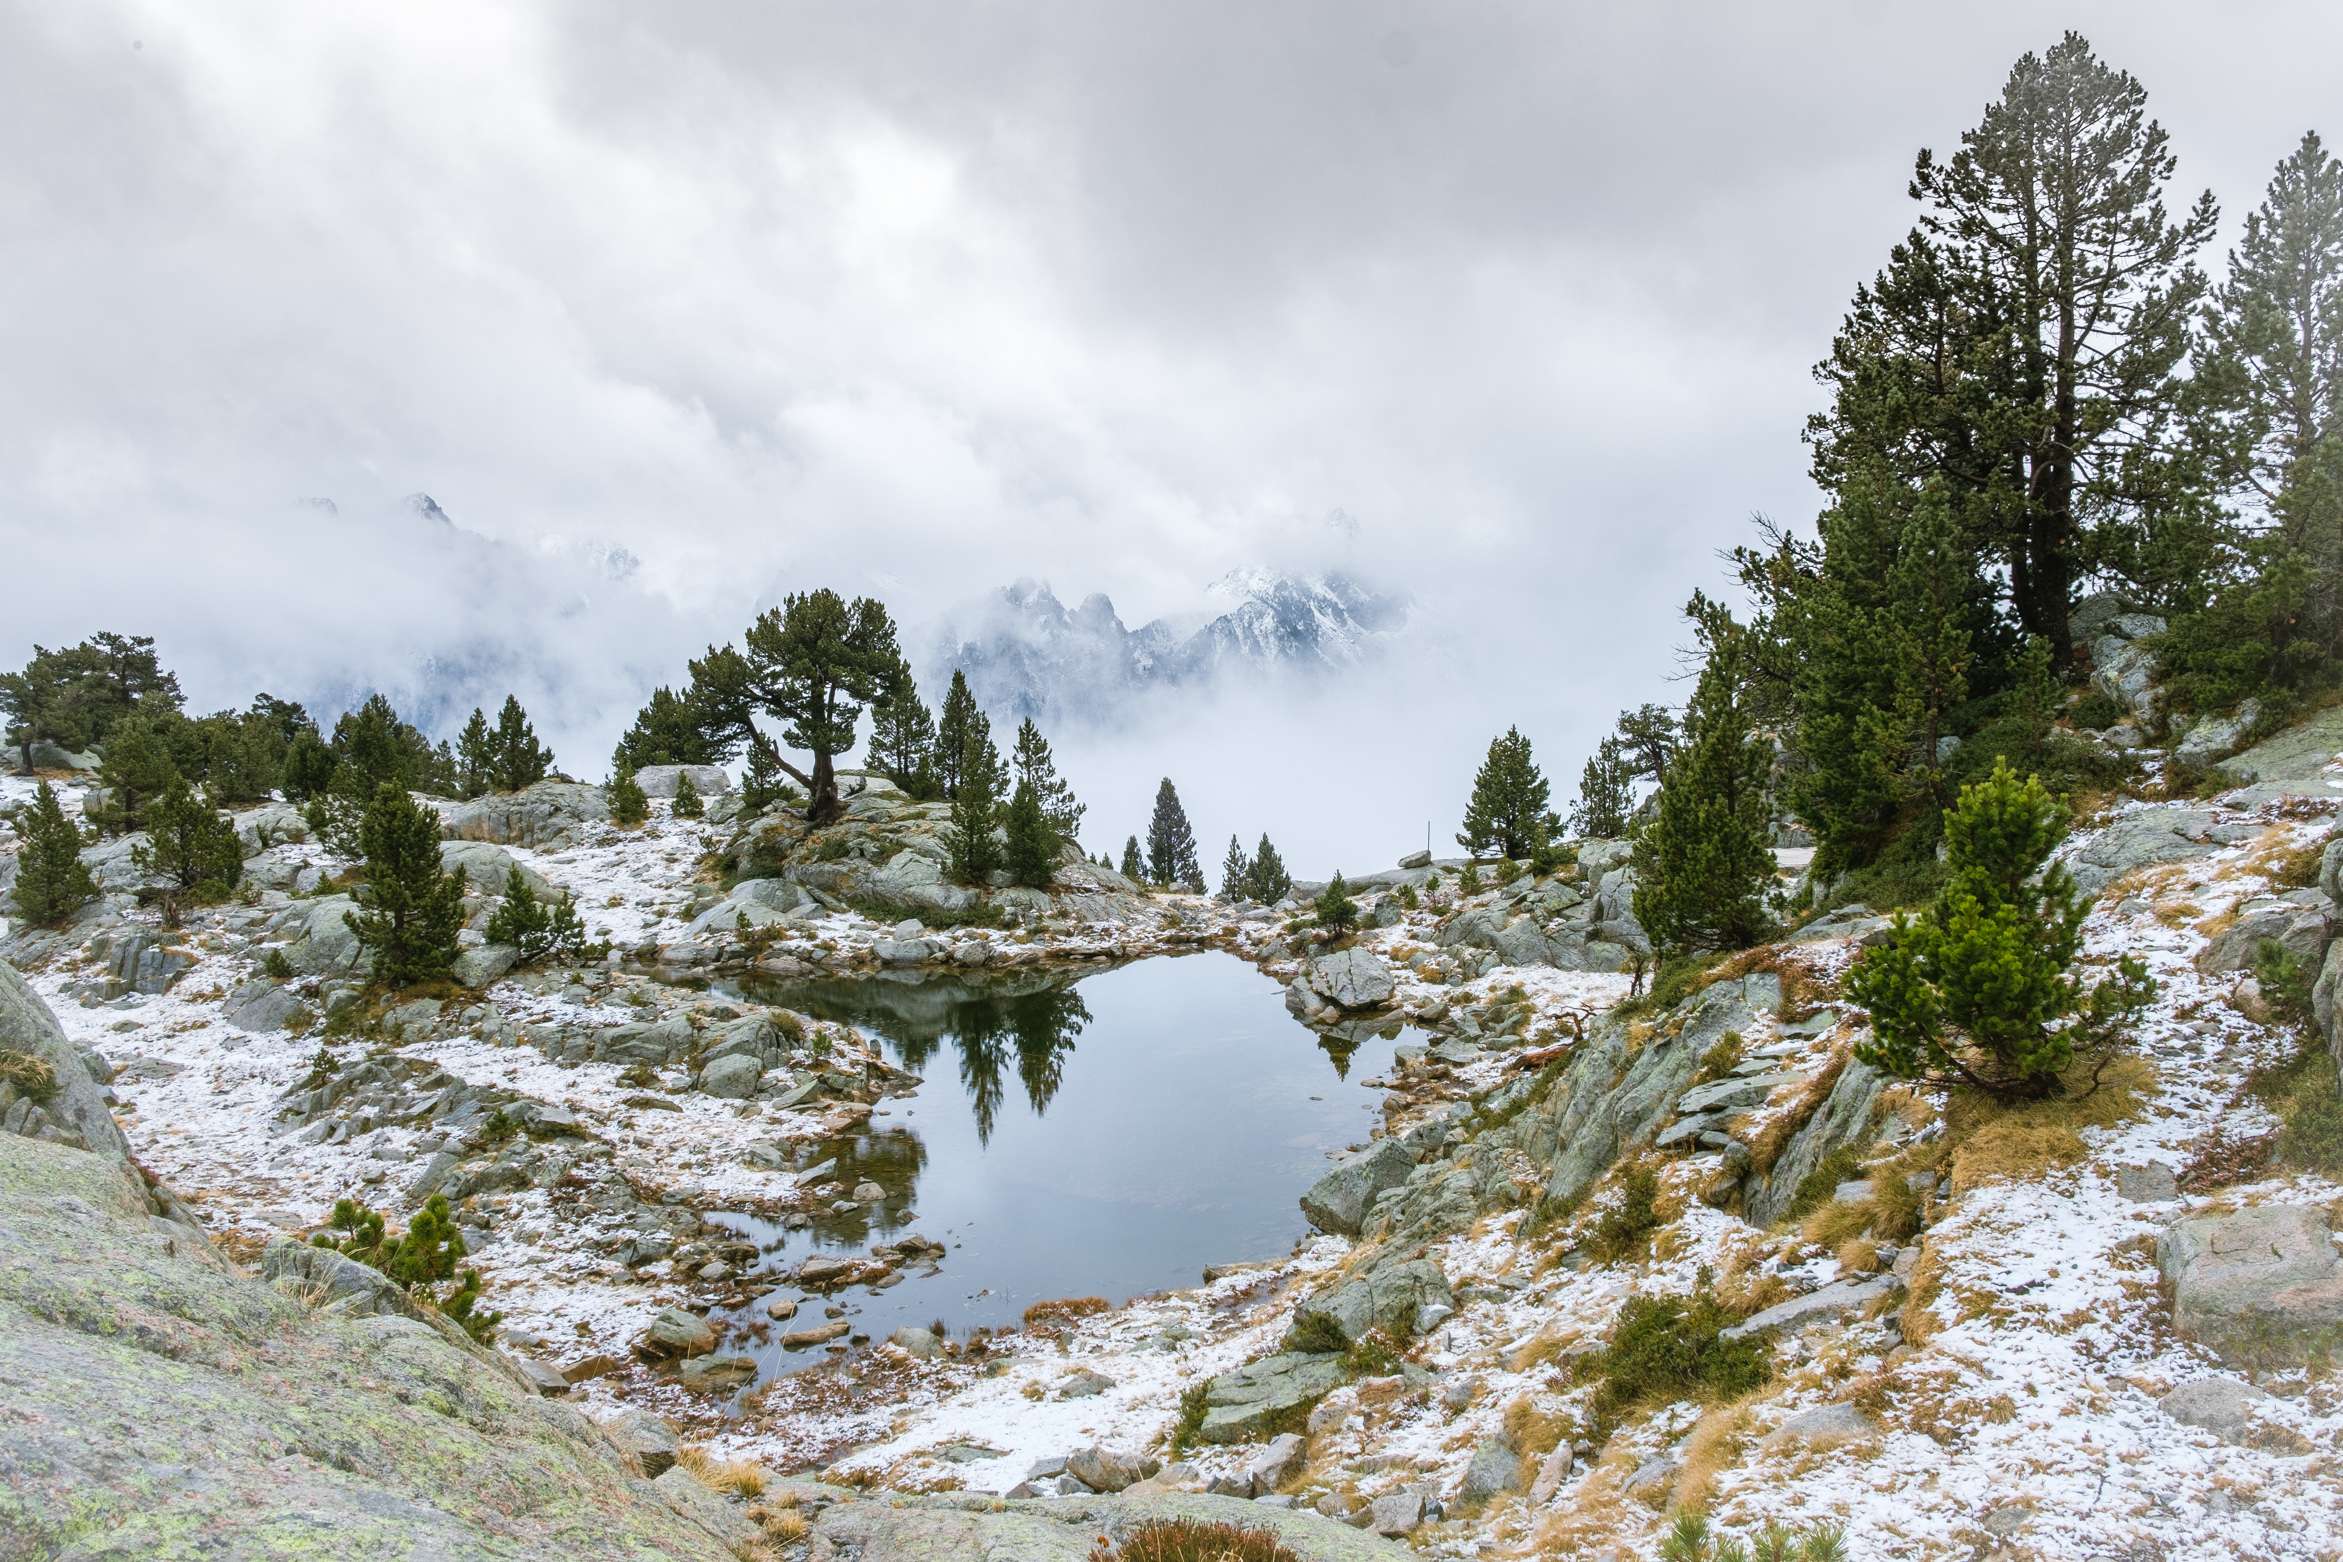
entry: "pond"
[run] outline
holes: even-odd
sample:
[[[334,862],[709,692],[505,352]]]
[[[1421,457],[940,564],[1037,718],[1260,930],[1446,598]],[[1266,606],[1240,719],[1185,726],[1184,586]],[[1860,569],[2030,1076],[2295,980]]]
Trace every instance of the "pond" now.
[[[886,1197],[818,1211],[809,1230],[741,1214],[715,1216],[762,1247],[760,1274],[787,1273],[813,1254],[857,1255],[914,1233],[947,1245],[939,1263],[910,1263],[891,1287],[806,1296],[791,1330],[823,1322],[825,1306],[841,1305],[856,1334],[883,1341],[895,1328],[941,1321],[953,1331],[1015,1323],[1034,1301],[1096,1295],[1118,1304],[1140,1294],[1196,1284],[1205,1265],[1284,1255],[1307,1229],[1296,1200],[1325,1167],[1327,1154],[1370,1137],[1383,1095],[1362,1081],[1388,1072],[1401,1031],[1338,1044],[1298,1024],[1284,1011],[1278,986],[1247,963],[1223,952],[1151,959],[1071,980],[1035,976],[985,983],[932,975],[753,984],[739,995],[857,1026],[925,1081],[913,1095],[881,1102],[865,1129],[821,1146],[843,1188],[873,1181]],[[758,1352],[763,1375],[793,1370],[823,1357],[766,1343]]]

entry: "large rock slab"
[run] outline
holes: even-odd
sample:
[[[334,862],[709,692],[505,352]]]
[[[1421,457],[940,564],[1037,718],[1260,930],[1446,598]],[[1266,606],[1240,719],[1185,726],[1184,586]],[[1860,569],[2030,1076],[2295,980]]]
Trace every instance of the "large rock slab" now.
[[[2227,833],[2211,809],[2167,805],[2140,808],[2119,817],[2083,840],[2068,866],[2079,888],[2086,894],[2096,894],[2111,883],[2145,866],[2187,860],[2212,853],[2224,844]]]
[[[1406,1562],[1415,1552],[1306,1509],[1278,1507],[1209,1493],[1127,1492],[1121,1495],[1002,1499],[958,1494],[915,1496],[889,1493],[884,1500],[836,1500],[836,1488],[816,1488],[831,1504],[814,1511],[815,1554],[873,1562],[1088,1562],[1098,1538],[1116,1546],[1148,1524],[1182,1519],[1266,1533],[1300,1562]]]
[[[722,1562],[736,1554],[714,1534],[672,1513],[577,1411],[542,1398],[503,1364],[413,1318],[315,1307],[307,1294],[238,1273],[194,1230],[157,1224],[142,1189],[117,1159],[59,1145],[14,1140],[0,1156],[0,1390],[9,1426],[0,1443],[0,1554],[88,1562],[118,1558],[327,1556],[350,1559],[627,1557]]]
[[[2220,763],[2217,768],[2226,778],[2294,795],[2332,797],[2343,790],[2343,774],[2336,769],[2337,756],[2343,753],[2343,706],[2321,712],[2302,723],[2277,734]]]
[[[1306,968],[1306,979],[1311,989],[1332,1007],[1347,1011],[1375,1010],[1389,1005],[1394,991],[1394,976],[1389,964],[1371,950],[1355,946],[1312,958]]]
[[[1347,1379],[1338,1355],[1290,1352],[1270,1356],[1211,1379],[1206,1389],[1206,1413],[1197,1434],[1199,1442],[1221,1444],[1252,1441],[1292,1427],[1309,1408]]]
[[[729,793],[732,787],[731,778],[720,765],[655,765],[641,768],[636,774],[636,781],[648,798],[671,799],[677,795],[682,777],[688,774],[696,791],[705,799]]]
[[[521,865],[499,846],[482,840],[444,840],[440,846],[442,870],[460,874],[465,879],[468,891],[500,897],[505,893],[511,871],[519,867],[524,883],[541,902],[556,898],[560,892],[552,883],[534,870]]]
[[[1334,1286],[1305,1302],[1296,1312],[1292,1330],[1298,1339],[1323,1341],[1345,1347],[1378,1330],[1397,1345],[1413,1337],[1419,1315],[1429,1306],[1453,1309],[1454,1299],[1439,1265],[1427,1258],[1382,1267],[1368,1274]]]
[[[1376,1194],[1405,1182],[1416,1164],[1403,1143],[1388,1137],[1343,1158],[1300,1197],[1300,1205],[1307,1218],[1320,1229],[1336,1235],[1357,1236]]]
[[[457,839],[541,849],[558,849],[580,843],[593,826],[608,821],[609,809],[602,788],[585,784],[548,780],[514,793],[496,793],[446,806],[442,813],[445,833]]]
[[[0,963],[0,1049],[28,1055],[46,1064],[54,1080],[54,1088],[43,1099],[19,1098],[13,1087],[0,1082],[0,1115],[14,1121],[18,1134],[88,1149],[118,1162],[127,1162],[128,1146],[107,1106],[103,1073],[96,1062],[68,1042],[51,1009],[14,968]],[[0,1149],[0,1163],[13,1151]]]
[[[2183,1334],[2246,1362],[2300,1362],[2332,1349],[2343,1336],[2343,1263],[2322,1210],[2305,1206],[2265,1205],[2224,1213],[2193,1216],[2168,1226],[2158,1239],[2158,1263],[2172,1299],[2174,1324]]]

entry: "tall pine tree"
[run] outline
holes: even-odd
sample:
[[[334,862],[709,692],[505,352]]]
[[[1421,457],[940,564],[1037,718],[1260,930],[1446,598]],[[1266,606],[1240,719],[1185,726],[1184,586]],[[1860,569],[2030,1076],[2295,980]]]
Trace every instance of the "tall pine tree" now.
[[[495,743],[483,710],[475,706],[454,743],[454,765],[457,796],[467,799],[478,798],[494,788],[497,756]]]
[[[909,664],[900,662],[881,697],[873,705],[873,730],[870,742],[870,761],[879,772],[914,799],[926,799],[939,795],[942,787],[936,773],[937,734],[934,719],[921,700]]]
[[[960,785],[963,759],[968,749],[970,734],[976,722],[983,719],[963,672],[955,669],[937,720],[936,745],[936,767],[938,783],[945,797],[956,797]]]
[[[550,770],[553,757],[550,750],[540,743],[525,711],[516,697],[508,694],[495,727],[493,745],[493,785],[500,792],[517,792],[545,779]]]
[[[125,834],[146,828],[148,810],[180,776],[160,714],[134,710],[117,721],[109,733],[97,776],[106,794],[102,804],[88,810],[91,822],[110,834]]]
[[[1184,885],[1202,891],[1203,875],[1197,856],[1193,831],[1171,780],[1164,777],[1159,786],[1150,820],[1147,842],[1147,875],[1157,886]]]
[[[1053,876],[1059,841],[1043,811],[1039,797],[1030,781],[1019,780],[1004,816],[1003,864],[1013,884],[1039,888],[1048,887]]]
[[[1232,833],[1224,859],[1221,875],[1220,897],[1232,901],[1248,898],[1252,876],[1252,862],[1244,850],[1237,836]]]
[[[1125,878],[1135,883],[1146,884],[1149,878],[1137,835],[1128,836],[1121,855],[1118,871]]]
[[[22,841],[13,896],[24,918],[36,926],[61,926],[75,911],[98,895],[94,880],[79,856],[82,844],[79,832],[66,817],[53,790],[45,779],[37,784],[33,799],[12,811],[11,820]]]
[[[374,982],[394,990],[447,977],[453,967],[463,918],[464,881],[459,874],[442,871],[438,815],[414,802],[394,781],[383,781],[366,807],[360,829],[360,844],[367,879],[359,891],[363,911],[344,915],[350,930],[371,953]]]
[[[1573,831],[1584,838],[1617,839],[1627,835],[1633,803],[1631,768],[1617,737],[1605,737],[1583,767],[1578,798],[1572,809],[1571,822]]]
[[[1635,841],[1633,912],[1656,946],[1669,952],[1747,947],[1767,928],[1764,901],[1775,863],[1769,846],[1771,746],[1753,731],[1748,708],[1748,682],[1754,651],[1749,635],[1722,608],[1696,593],[1688,611],[1707,653],[1684,717],[1682,748],[1669,770],[1654,816]]]
[[[989,720],[978,711],[967,725],[949,817],[949,867],[952,877],[959,882],[982,886],[1001,863],[1001,846],[994,836],[1005,776],[998,752],[991,739]]]
[[[1513,726],[1493,740],[1476,777],[1457,842],[1476,856],[1493,852],[1509,860],[1528,857],[1550,839],[1556,823],[1548,807],[1549,786],[1533,759],[1530,742]]]
[[[1050,746],[1029,716],[1022,721],[1016,735],[1012,754],[1013,774],[1018,783],[1031,786],[1048,825],[1061,841],[1077,838],[1085,806],[1075,799],[1069,784],[1058,775]]]
[[[184,778],[175,774],[147,811],[148,844],[132,848],[133,863],[141,873],[162,876],[171,892],[206,901],[224,898],[241,879],[242,853],[234,822],[195,794]]]
[[[1282,900],[1292,891],[1292,878],[1270,838],[1264,832],[1253,855],[1248,877],[1248,887],[1251,898],[1266,905],[1273,905]]]

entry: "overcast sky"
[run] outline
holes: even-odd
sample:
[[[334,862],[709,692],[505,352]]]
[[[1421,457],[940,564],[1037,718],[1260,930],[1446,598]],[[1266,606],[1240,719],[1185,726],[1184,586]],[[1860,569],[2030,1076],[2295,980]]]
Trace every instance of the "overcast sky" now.
[[[2143,82],[2181,157],[2179,202],[2210,185],[2224,202],[2223,246],[2305,127],[2342,137],[2343,5],[1885,5],[893,4],[0,4],[0,537],[11,565],[4,659],[103,627],[154,632],[207,705],[440,647],[498,611],[554,641],[563,734],[605,746],[649,678],[676,676],[684,649],[733,636],[755,600],[816,583],[882,592],[913,623],[1023,574],[1113,595],[1128,622],[1193,606],[1202,583],[1241,563],[1311,561],[1336,509],[1356,519],[1367,572],[1412,591],[1459,665],[1294,715],[1320,757],[1387,767],[1397,814],[1433,812],[1494,729],[1519,720],[1563,784],[1618,705],[1666,695],[1676,608],[1754,511],[1810,519],[1799,426],[1818,400],[1810,375],[1850,294],[1913,220],[1903,187],[1918,147],[1953,147],[2018,56],[2073,24]],[[466,528],[538,554],[550,539],[630,548],[654,607],[561,573],[451,588],[448,561],[402,562],[403,496],[425,490]],[[1198,809],[1208,842],[1278,821],[1322,850],[1299,771]]]

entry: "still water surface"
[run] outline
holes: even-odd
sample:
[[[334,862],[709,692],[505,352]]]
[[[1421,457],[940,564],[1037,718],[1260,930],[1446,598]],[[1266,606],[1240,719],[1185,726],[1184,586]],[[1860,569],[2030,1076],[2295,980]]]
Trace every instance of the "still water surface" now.
[[[1340,1050],[1286,1014],[1276,984],[1228,953],[1145,960],[1064,984],[1028,975],[1006,984],[927,976],[757,984],[740,995],[857,1026],[925,1081],[914,1095],[882,1102],[865,1130],[821,1146],[846,1189],[868,1179],[887,1190],[883,1201],[821,1212],[808,1231],[741,1214],[718,1217],[765,1248],[759,1272],[789,1272],[812,1253],[856,1254],[914,1232],[949,1245],[938,1265],[912,1264],[897,1285],[807,1298],[791,1329],[821,1322],[825,1304],[844,1305],[857,1333],[881,1341],[895,1328],[941,1320],[954,1331],[1014,1323],[1035,1300],[1096,1295],[1117,1303],[1150,1291],[1195,1284],[1205,1264],[1283,1255],[1306,1229],[1296,1198],[1325,1167],[1327,1153],[1369,1137],[1383,1094],[1360,1083],[1389,1070],[1399,1031]],[[821,1357],[770,1345],[760,1352],[764,1373],[787,1372]]]

